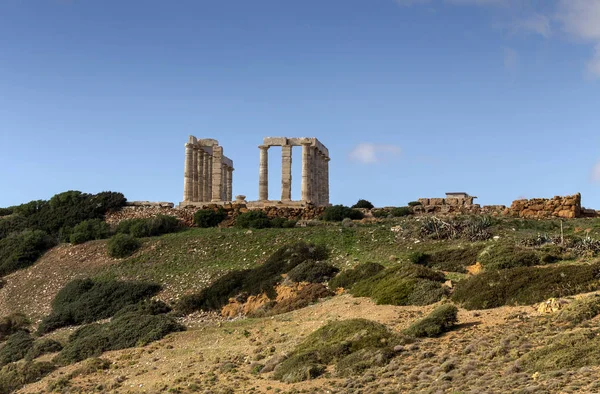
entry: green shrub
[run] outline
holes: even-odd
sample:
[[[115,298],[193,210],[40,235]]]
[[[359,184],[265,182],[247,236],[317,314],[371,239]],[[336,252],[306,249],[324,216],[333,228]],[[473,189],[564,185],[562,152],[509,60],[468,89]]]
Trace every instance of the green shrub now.
[[[20,215],[13,215],[9,217],[0,217],[0,239],[6,238],[9,235],[13,233],[19,233],[27,229],[27,219]]]
[[[102,281],[95,281],[91,279],[78,279],[70,282],[60,290],[52,302],[52,313],[41,321],[38,329],[39,333],[46,333],[62,327],[87,323],[110,317],[123,308],[154,296],[161,288],[159,284],[140,282]]]
[[[430,256],[431,255],[418,251],[414,251],[416,252],[411,252],[408,257],[408,260],[413,264],[427,265],[426,264],[427,260]]]
[[[80,244],[91,240],[106,239],[110,234],[110,229],[107,223],[99,219],[91,219],[78,223],[73,229],[70,236],[70,242],[73,244]]]
[[[376,263],[369,262],[365,263],[361,263],[351,269],[343,271],[330,280],[328,284],[330,288],[334,289],[339,288],[349,289],[356,283],[362,280],[372,277],[385,269],[383,265]]]
[[[391,209],[391,211],[390,212],[393,217],[402,217],[410,215],[412,212],[411,208],[407,207],[398,207]]]
[[[123,258],[127,257],[131,255],[141,246],[141,242],[133,236],[128,234],[117,234],[110,238],[107,244],[107,249],[109,256],[116,258]]]
[[[452,298],[456,302],[467,309],[483,309],[499,307],[505,305],[530,305],[554,297],[560,297],[597,290],[600,288],[600,264],[590,265],[565,265],[545,267],[521,267],[503,270],[489,271],[462,280],[457,283]]]
[[[258,229],[267,228],[271,227],[271,222],[267,215],[263,211],[259,210],[251,210],[241,214],[236,218],[235,226],[242,228],[253,228]]]
[[[30,324],[29,320],[24,314],[20,313],[14,313],[0,319],[0,341],[5,340],[8,336],[17,332],[18,331],[25,331]]]
[[[297,382],[314,378],[320,376],[325,370],[328,365],[338,363],[340,376],[349,372],[346,367],[349,363],[344,361],[344,359],[358,352],[369,351],[375,351],[382,348],[391,351],[393,346],[403,342],[403,338],[390,332],[384,325],[364,319],[352,319],[341,321],[334,321],[328,323],[311,334],[294,350],[289,358],[276,367],[273,378],[289,383]]]
[[[119,209],[125,204],[126,200],[121,193],[108,192],[104,192],[94,195],[82,193],[78,191],[68,191],[54,196],[48,201],[33,201],[13,208],[15,212],[27,218],[27,227],[33,229],[37,229],[45,231],[50,235],[57,236],[59,232],[70,235],[70,229],[83,221],[91,219],[103,219],[107,212]]]
[[[409,256],[409,260],[413,263],[423,265],[430,268],[438,270],[445,271],[465,273],[467,267],[476,263],[479,254],[482,249],[482,246],[468,246],[470,247],[458,248],[444,249],[430,253],[414,252]]]
[[[37,230],[27,230],[20,233],[14,233],[5,238],[0,240],[0,277],[7,275],[13,272],[31,265],[47,250],[55,244],[54,240],[43,231]]]
[[[227,218],[227,215],[223,209],[219,208],[217,211],[210,209],[204,209],[196,211],[194,215],[194,222],[198,227],[203,228],[215,227],[225,219]]]
[[[549,344],[539,349],[534,350],[525,355],[521,360],[524,367],[529,370],[542,372],[555,370],[566,369],[572,370],[580,368],[600,365],[600,336],[598,330],[592,330],[586,329],[573,332],[560,334],[552,339]]]
[[[359,220],[363,218],[363,214],[359,211],[342,205],[333,205],[325,208],[322,218],[326,221],[341,221],[346,218],[354,220]]]
[[[540,263],[540,259],[535,251],[529,250],[513,245],[502,243],[489,246],[481,252],[478,260],[486,270],[495,270],[519,267],[527,267],[541,264]]]
[[[309,260],[320,261],[327,259],[328,253],[324,247],[301,243],[286,245],[279,249],[263,264],[254,269],[230,271],[218,279],[209,286],[198,293],[188,295],[181,298],[177,305],[177,309],[184,313],[190,313],[197,310],[216,310],[227,304],[228,299],[242,293],[249,295],[257,295],[264,292],[271,298],[275,298],[276,294],[273,287],[281,280],[281,275],[290,271],[299,264]]]
[[[119,223],[116,230],[117,234],[128,234],[137,238],[157,236],[178,231],[181,229],[181,223],[179,219],[173,216],[167,215],[158,215],[150,218],[138,218],[125,220]]]
[[[374,205],[369,201],[364,199],[359,199],[357,203],[352,206],[351,208],[374,209]]]
[[[142,346],[162,338],[172,332],[181,331],[185,329],[172,318],[165,315],[150,315],[130,312],[114,317],[109,323],[101,324],[96,323],[80,328],[71,335],[68,342],[55,360],[61,364],[68,364],[84,360],[90,357],[96,357],[106,351]]]
[[[9,215],[13,214],[13,208],[9,208],[11,207],[7,208],[0,208],[0,217],[8,216]]]
[[[437,302],[446,294],[446,290],[441,285],[445,278],[443,274],[419,265],[407,264],[403,264],[399,266],[384,270],[377,274],[359,282],[350,288],[350,293],[357,297],[370,297],[378,304],[403,305],[426,305]]]
[[[25,357],[28,360],[32,360],[37,358],[45,354],[53,353],[61,351],[63,347],[60,343],[52,339],[41,339],[35,341],[32,346],[27,353]]]
[[[28,332],[24,331],[19,331],[9,336],[5,344],[0,349],[0,367],[10,363],[18,361],[24,358],[33,345],[34,340]]]
[[[382,219],[387,217],[390,216],[390,212],[384,209],[378,209],[380,210],[375,210],[371,212],[373,216],[373,217]]]
[[[275,228],[292,228],[296,227],[297,221],[293,220],[289,220],[284,218],[272,218],[270,221],[270,227]]]
[[[307,261],[302,263],[301,263],[288,272],[288,278],[295,282],[302,282],[319,283],[326,282],[335,276],[339,271],[339,269],[325,262],[311,261]]]
[[[419,338],[422,337],[436,337],[452,328],[457,321],[457,315],[458,311],[457,307],[452,304],[444,304],[434,309],[434,310],[426,317],[414,323],[402,332],[406,335]]]
[[[56,367],[53,363],[47,362],[28,362],[23,364],[19,363],[14,363],[4,366],[0,371],[0,394],[9,394],[14,392],[25,385],[31,383],[38,381],[56,369]]]
[[[567,323],[573,326],[592,319],[600,314],[600,295],[594,294],[594,295],[583,297],[575,300],[564,308],[556,315],[555,320],[562,323]]]
[[[422,204],[421,202],[417,201],[412,201],[407,204],[410,207],[421,206]]]

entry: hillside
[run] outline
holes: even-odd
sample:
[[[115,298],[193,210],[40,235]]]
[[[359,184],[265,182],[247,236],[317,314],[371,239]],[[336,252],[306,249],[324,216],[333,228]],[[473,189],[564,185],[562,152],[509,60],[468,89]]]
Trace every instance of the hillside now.
[[[173,306],[185,295],[196,294],[228,271],[261,267],[280,247],[300,241],[325,245],[329,251],[327,262],[343,271],[366,262],[379,263],[391,270],[408,269],[417,263],[443,275],[448,296],[428,305],[378,305],[372,300],[382,300],[381,296],[355,297],[348,293],[326,297],[303,308],[273,316],[224,318],[216,311],[172,315],[188,330],[174,333],[145,346],[105,352],[100,357],[108,362],[102,367],[83,361],[60,367],[38,382],[26,386],[18,392],[214,392],[390,392],[592,392],[597,391],[594,376],[599,372],[600,358],[592,355],[581,362],[551,368],[530,360],[535,351],[577,335],[590,335],[596,332],[600,319],[597,311],[574,325],[558,318],[561,312],[543,313],[535,308],[539,302],[558,294],[567,302],[579,296],[589,300],[600,287],[599,282],[582,271],[572,278],[580,282],[560,282],[562,277],[570,278],[572,267],[593,268],[599,261],[593,240],[600,238],[600,219],[574,219],[563,222],[563,233],[570,246],[559,248],[560,222],[556,220],[493,219],[485,225],[486,237],[451,236],[447,238],[424,234],[423,229],[432,224],[424,216],[388,219],[355,221],[352,225],[320,222],[312,226],[286,229],[193,228],[159,236],[142,238],[142,246],[131,256],[123,259],[109,257],[106,252],[107,240],[92,240],[79,245],[61,244],[51,249],[32,265],[5,276],[0,293],[0,317],[22,311],[36,324],[52,311],[51,303],[60,290],[72,280],[89,277],[102,281],[148,281],[163,285],[156,297]],[[428,314],[449,297],[459,306],[458,324],[439,337],[420,338],[395,347],[394,354],[381,365],[340,377],[333,363],[318,377],[297,383],[282,383],[272,372],[259,373],[259,369],[284,354],[290,355],[316,330],[330,322],[362,318],[381,323],[397,334]],[[492,265],[497,264],[503,274],[522,269],[525,276],[534,271],[539,284],[534,288],[525,280],[523,286],[534,290],[505,299],[506,305],[485,310],[454,297],[467,289],[460,281],[471,277],[466,268],[476,261],[483,261],[484,274],[475,275],[483,281],[493,279]],[[492,260],[484,254],[505,244],[518,246],[508,260]],[[66,327],[44,336],[66,344],[74,328]],[[545,272],[560,279],[546,282]],[[36,361],[50,361],[51,354],[39,357]],[[511,258],[521,254],[536,261]]]

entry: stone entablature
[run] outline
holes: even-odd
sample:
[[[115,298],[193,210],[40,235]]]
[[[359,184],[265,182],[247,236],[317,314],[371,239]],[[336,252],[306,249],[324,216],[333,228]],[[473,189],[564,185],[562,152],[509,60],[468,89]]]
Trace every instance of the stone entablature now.
[[[292,146],[302,146],[302,162],[301,205],[309,203],[318,206],[329,206],[329,150],[315,137],[308,138],[266,137],[260,146],[259,177],[259,199],[257,203],[266,206],[276,204],[278,202],[269,200],[268,186],[268,163],[269,159],[268,152],[269,148],[275,146],[282,146],[282,181],[281,202],[288,205],[293,206],[295,202],[291,200],[292,180]]]
[[[223,155],[223,149],[215,139],[199,139],[190,135],[185,147],[184,188],[183,204],[188,203],[217,202],[232,201],[232,178],[234,169],[232,160]]]

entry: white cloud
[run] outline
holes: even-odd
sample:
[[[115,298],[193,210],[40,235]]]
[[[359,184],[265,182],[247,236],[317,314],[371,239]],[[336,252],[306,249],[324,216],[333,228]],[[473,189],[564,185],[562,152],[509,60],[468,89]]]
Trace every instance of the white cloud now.
[[[401,153],[401,149],[395,145],[382,144],[364,143],[360,143],[352,149],[349,155],[350,159],[365,164],[372,164],[384,161],[398,157]]]
[[[562,21],[565,31],[576,37],[589,40],[600,40],[600,0],[560,0],[559,3],[557,18]]]
[[[592,182],[599,183],[600,183],[600,161],[598,161],[592,169],[591,176],[591,178]]]
[[[600,78],[600,0],[560,0],[558,8],[557,18],[563,25],[563,30],[575,38],[593,43],[595,47],[592,57],[587,64],[587,69],[590,74],[595,77]]]
[[[512,72],[516,71],[518,64],[519,60],[519,56],[518,54],[514,49],[510,48],[505,48],[504,53],[504,66],[507,71]]]
[[[529,32],[537,34],[547,38],[551,35],[551,22],[549,17],[545,15],[540,14],[536,14],[531,16],[524,19],[520,20],[515,23],[515,30],[520,31]]]

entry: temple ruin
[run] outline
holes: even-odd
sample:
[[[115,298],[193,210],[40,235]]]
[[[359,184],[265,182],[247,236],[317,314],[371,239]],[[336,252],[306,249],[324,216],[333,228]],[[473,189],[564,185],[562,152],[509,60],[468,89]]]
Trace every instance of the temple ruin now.
[[[185,145],[184,192],[183,203],[202,203],[232,201],[232,178],[234,169],[232,160],[223,155],[223,147],[219,146],[218,141],[213,139],[198,139],[193,136],[189,136],[189,140]]]
[[[292,146],[302,146],[302,162],[301,197],[300,204],[310,203],[319,206],[329,205],[329,150],[316,138],[300,138],[266,137],[260,146],[259,179],[259,202],[267,206],[271,202],[269,198],[268,161],[268,151],[271,146],[282,146],[282,158],[281,203],[290,205],[294,203],[291,198],[292,192]]]
[[[249,208],[259,208],[269,206],[276,206],[303,207],[309,204],[316,206],[329,206],[329,150],[316,138],[306,138],[266,137],[260,146],[259,177],[259,197],[257,201],[245,202],[245,196],[237,196],[235,201],[239,204],[245,204]],[[233,161],[223,155],[223,149],[215,139],[199,139],[189,135],[189,139],[185,146],[184,195],[180,206],[201,206],[209,204],[224,204],[232,201],[232,189]],[[282,150],[282,162],[281,199],[269,200],[269,148],[279,146]],[[293,146],[302,146],[302,152],[301,200],[292,202],[292,150]]]

